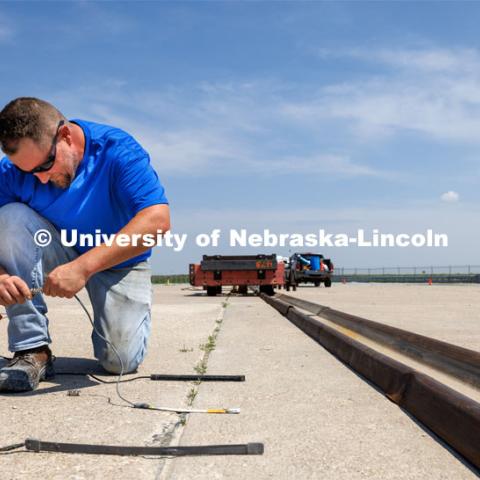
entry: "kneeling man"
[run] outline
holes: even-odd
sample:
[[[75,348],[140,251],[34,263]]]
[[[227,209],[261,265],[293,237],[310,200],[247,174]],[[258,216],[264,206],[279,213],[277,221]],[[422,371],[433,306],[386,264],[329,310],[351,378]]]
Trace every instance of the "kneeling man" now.
[[[85,286],[92,305],[96,330],[113,345],[121,358],[121,363],[110,345],[94,331],[92,335],[94,354],[107,372],[119,373],[122,364],[125,372],[134,371],[145,357],[151,321],[151,276],[148,259],[152,251],[138,241],[123,246],[116,242],[92,246],[66,246],[62,244],[60,231],[66,231],[70,238],[84,234],[127,234],[129,238],[166,232],[170,227],[168,202],[158,177],[151,165],[148,153],[128,134],[120,129],[83,120],[69,120],[51,104],[37,98],[17,98],[4,107],[0,114],[0,145],[6,156],[0,162],[0,304],[5,306],[9,318],[8,331],[9,349],[15,355],[0,371],[0,391],[25,391],[35,389],[40,381],[54,374],[46,306],[44,295],[71,298]],[[34,294],[33,289],[42,289],[43,293]]]

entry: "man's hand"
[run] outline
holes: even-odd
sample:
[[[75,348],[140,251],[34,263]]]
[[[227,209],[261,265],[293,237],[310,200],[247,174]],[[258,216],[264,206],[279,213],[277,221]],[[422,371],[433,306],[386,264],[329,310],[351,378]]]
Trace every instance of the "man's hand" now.
[[[0,304],[4,306],[13,305],[18,303],[22,303],[32,298],[30,290],[27,285],[20,277],[7,274],[2,274],[0,277]]]
[[[59,266],[50,272],[44,283],[43,289],[43,293],[50,296],[66,298],[71,298],[84,287],[88,280],[88,276],[79,266],[75,261]]]

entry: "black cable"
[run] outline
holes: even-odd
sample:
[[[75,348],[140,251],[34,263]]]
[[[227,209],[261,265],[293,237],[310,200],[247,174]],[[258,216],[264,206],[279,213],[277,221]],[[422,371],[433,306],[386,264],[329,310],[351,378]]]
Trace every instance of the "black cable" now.
[[[124,383],[133,381],[141,379],[150,379],[150,376],[138,376],[133,378],[125,379],[118,381],[119,380],[107,381],[102,379],[93,374],[89,373],[77,372],[56,372],[55,375],[76,376],[88,376],[96,380],[101,383],[106,384],[111,384]]]
[[[152,375],[138,376],[132,378],[121,380],[120,383],[131,382],[140,379],[147,379],[155,381],[176,381],[199,382],[245,382],[245,375],[201,375],[179,374],[150,374]],[[91,373],[85,372],[71,372],[65,371],[63,372],[56,372],[56,375],[63,375],[67,376],[71,375],[76,376],[89,376],[101,383],[108,384],[115,384],[119,381],[107,381],[102,379]]]
[[[21,442],[23,443],[18,443],[9,445],[2,447],[0,447],[0,452],[7,452],[21,448],[25,446],[25,442]]]
[[[83,303],[77,295],[73,295],[78,302],[86,314],[91,325],[96,334],[108,344],[112,349],[112,350],[116,355],[120,364],[120,372],[116,381],[111,383],[116,383],[116,392],[119,398],[132,407],[135,408],[135,404],[129,400],[124,397],[120,392],[119,385],[122,381],[122,377],[125,371],[124,365],[122,359],[115,346],[98,331],[89,312]]]
[[[122,377],[125,372],[123,361],[115,346],[98,331],[88,310],[84,304],[76,294],[74,297],[78,302],[86,314],[91,325],[96,334],[108,344],[116,355],[120,364],[120,372],[116,381],[106,381],[95,376],[95,375],[76,372],[62,372],[56,374],[63,375],[86,375],[90,376],[101,383],[108,384],[115,384],[117,396],[132,408],[139,408],[163,411],[168,411],[180,413],[232,413],[237,414],[240,410],[236,408],[232,409],[213,409],[197,410],[180,408],[176,409],[164,407],[153,407],[146,403],[134,403],[124,397],[121,393],[119,387],[121,383],[129,382],[143,378],[147,378],[153,380],[173,380],[172,376],[177,380],[181,378],[186,381],[186,375],[166,375],[156,374],[148,376],[140,376],[129,379],[122,380]],[[207,377],[213,377],[209,379],[212,381],[214,376],[200,376],[195,376],[195,381],[200,381],[207,380]],[[42,288],[31,289],[32,296],[38,293],[42,293]],[[245,376],[228,376],[231,377],[236,377],[236,381],[245,381]],[[218,381],[221,377],[227,376],[216,376]],[[11,358],[2,357],[8,360]],[[223,382],[227,379],[223,378]],[[192,377],[190,374],[188,377]]]

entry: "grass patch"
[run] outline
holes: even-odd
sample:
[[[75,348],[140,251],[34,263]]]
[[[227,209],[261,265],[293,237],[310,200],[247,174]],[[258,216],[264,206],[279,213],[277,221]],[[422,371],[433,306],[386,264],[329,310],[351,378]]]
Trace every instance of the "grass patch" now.
[[[206,373],[207,369],[207,363],[205,359],[203,359],[194,367],[194,371],[199,375],[203,375]]]
[[[198,391],[196,388],[192,387],[187,395],[188,406],[189,405],[190,407],[193,403],[198,393]]]
[[[205,375],[207,371],[208,361],[209,355],[216,347],[216,342],[223,320],[223,316],[215,321],[216,325],[211,335],[210,335],[205,343],[199,345],[200,351],[201,349],[204,353],[202,358],[193,369],[199,375]],[[190,397],[194,394],[191,392],[195,391],[195,397],[197,393],[196,389],[192,388],[187,398],[190,402]],[[225,309],[228,303],[228,298],[222,305]],[[202,382],[200,381],[196,381],[195,384],[198,385]],[[193,403],[194,396],[191,401]]]
[[[213,334],[208,337],[208,341],[204,344],[200,344],[199,348],[205,352],[208,353],[214,350],[216,346],[216,337],[218,333],[217,327],[214,331],[214,334]]]

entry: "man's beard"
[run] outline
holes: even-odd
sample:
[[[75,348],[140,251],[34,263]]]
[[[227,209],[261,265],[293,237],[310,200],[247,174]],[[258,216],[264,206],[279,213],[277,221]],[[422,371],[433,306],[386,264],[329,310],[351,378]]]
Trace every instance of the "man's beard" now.
[[[71,184],[75,176],[69,173],[64,173],[66,174],[58,174],[53,177],[50,178],[50,182],[56,186],[62,189],[67,189]]]
[[[70,163],[72,167],[71,171],[63,173],[54,174],[49,180],[56,186],[62,189],[66,189],[70,186],[73,181],[75,177],[76,173],[80,160],[77,160],[72,154],[69,159],[70,159]]]

